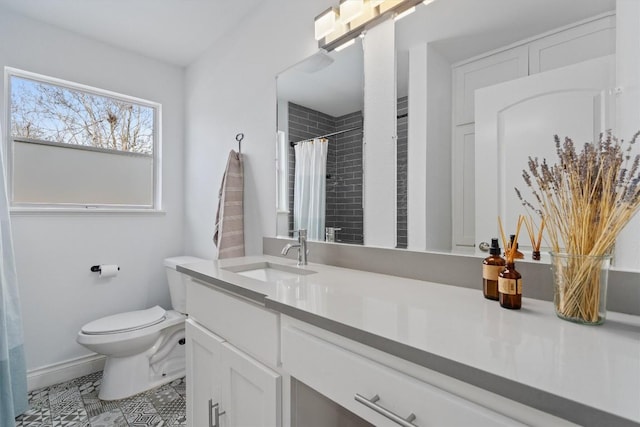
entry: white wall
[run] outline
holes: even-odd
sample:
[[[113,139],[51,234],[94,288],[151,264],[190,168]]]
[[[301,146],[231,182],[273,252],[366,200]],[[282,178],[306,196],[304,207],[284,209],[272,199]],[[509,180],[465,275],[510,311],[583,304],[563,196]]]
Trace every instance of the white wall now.
[[[235,135],[242,131],[245,136],[242,147],[245,163],[245,241],[247,254],[262,254],[262,237],[276,235],[275,190],[276,93],[275,76],[286,68],[316,52],[318,48],[313,36],[313,17],[337,2],[329,0],[295,1],[271,0],[262,2],[250,17],[238,24],[235,31],[213,46],[196,62],[188,67],[186,79],[186,138],[187,142],[186,161],[186,250],[199,256],[214,257],[217,252],[211,241],[217,204],[217,196],[229,149],[236,149]]]
[[[0,64],[76,82],[158,102],[163,105],[163,204],[167,214],[12,214],[16,260],[23,315],[27,368],[31,371],[91,353],[75,342],[76,333],[83,324],[98,317],[126,310],[147,308],[157,303],[167,307],[169,298],[162,262],[163,258],[182,253],[183,207],[183,149],[184,112],[183,97],[184,70],[124,51],[57,29],[0,9]],[[122,272],[114,279],[98,280],[96,274],[89,271],[91,264],[118,263]],[[5,95],[0,93],[3,105]]]

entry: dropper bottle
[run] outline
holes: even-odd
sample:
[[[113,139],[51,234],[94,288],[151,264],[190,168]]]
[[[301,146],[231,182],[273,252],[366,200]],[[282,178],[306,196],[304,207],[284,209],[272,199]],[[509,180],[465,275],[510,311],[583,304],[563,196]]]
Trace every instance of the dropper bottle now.
[[[499,295],[498,290],[498,276],[506,264],[506,261],[500,255],[500,250],[498,238],[491,238],[490,256],[483,260],[483,293],[485,298],[493,300],[498,300]]]
[[[503,270],[499,273],[498,281],[499,301],[501,307],[509,309],[521,309],[522,300],[522,276],[515,268],[515,263],[507,261],[506,265]]]

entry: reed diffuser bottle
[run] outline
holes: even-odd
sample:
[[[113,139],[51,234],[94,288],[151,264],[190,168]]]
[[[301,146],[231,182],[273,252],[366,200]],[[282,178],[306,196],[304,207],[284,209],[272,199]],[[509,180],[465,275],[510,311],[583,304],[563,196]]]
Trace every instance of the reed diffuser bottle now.
[[[522,287],[522,276],[515,268],[515,262],[507,262],[505,268],[499,273],[498,282],[498,288],[499,302],[501,307],[509,309],[521,309]]]
[[[498,287],[498,280],[499,274],[503,269],[507,262],[500,256],[500,250],[498,238],[491,238],[490,256],[483,260],[483,293],[485,298],[493,300],[499,300]]]
[[[517,225],[516,234],[511,236],[510,242],[507,243],[500,218],[498,220],[503,241],[509,247],[506,251],[506,267],[499,273],[498,280],[498,299],[501,307],[509,309],[520,309],[522,296],[522,276],[515,268],[515,259],[522,255],[518,250],[518,246],[517,242],[521,226],[524,221],[524,217],[519,216]]]
[[[510,241],[505,250],[505,256],[514,244],[515,246],[515,251],[514,258],[517,259],[524,259],[524,255],[523,253],[519,251],[519,244],[516,242],[514,242],[516,235],[512,234],[511,236],[510,234]]]

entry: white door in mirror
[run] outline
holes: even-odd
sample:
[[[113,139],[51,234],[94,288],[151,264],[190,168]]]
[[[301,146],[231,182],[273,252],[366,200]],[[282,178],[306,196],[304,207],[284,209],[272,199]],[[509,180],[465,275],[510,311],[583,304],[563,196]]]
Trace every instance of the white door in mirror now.
[[[550,164],[556,163],[557,159],[554,137],[556,133],[563,141],[565,136],[573,139],[578,149],[583,143],[597,140],[599,134],[613,125],[611,102],[607,93],[614,85],[614,59],[612,55],[596,59],[503,83],[476,91],[475,180],[475,199],[483,203],[476,203],[475,230],[476,242],[485,241],[498,235],[497,218],[500,214],[507,233],[514,233],[518,215],[526,213],[513,187],[520,189],[523,198],[536,205],[535,199],[522,177],[522,171],[528,168],[528,157],[546,158]],[[530,243],[523,239],[520,246],[526,248]]]

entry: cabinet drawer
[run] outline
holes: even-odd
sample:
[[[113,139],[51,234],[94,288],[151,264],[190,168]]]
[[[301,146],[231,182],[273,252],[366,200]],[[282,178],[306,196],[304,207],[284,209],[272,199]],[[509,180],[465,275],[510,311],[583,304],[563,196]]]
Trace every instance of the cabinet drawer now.
[[[277,367],[279,362],[279,315],[242,298],[231,295],[194,280],[190,280],[187,286],[187,309],[189,316],[208,329],[259,360],[273,367]]]
[[[416,415],[412,423],[417,426],[441,425],[452,426],[514,426],[523,425],[516,421],[424,382],[378,363],[297,329],[287,325],[282,332],[282,358],[283,368],[294,377],[366,420],[378,426],[397,426],[398,424],[356,400],[356,394],[368,399],[379,395],[377,405],[403,418],[407,417],[412,413]]]

